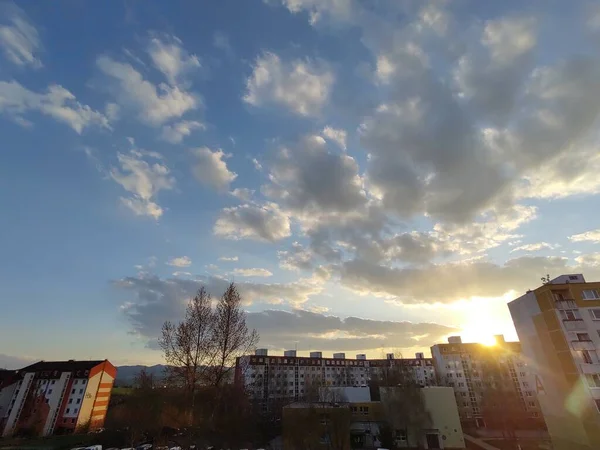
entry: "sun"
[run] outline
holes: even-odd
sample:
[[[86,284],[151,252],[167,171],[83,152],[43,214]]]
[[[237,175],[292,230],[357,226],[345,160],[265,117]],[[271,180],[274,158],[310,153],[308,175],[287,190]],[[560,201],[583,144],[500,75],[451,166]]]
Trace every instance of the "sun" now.
[[[496,345],[497,344],[496,340],[493,336],[489,335],[491,336],[481,336],[478,340],[478,342],[486,346],[491,347]]]

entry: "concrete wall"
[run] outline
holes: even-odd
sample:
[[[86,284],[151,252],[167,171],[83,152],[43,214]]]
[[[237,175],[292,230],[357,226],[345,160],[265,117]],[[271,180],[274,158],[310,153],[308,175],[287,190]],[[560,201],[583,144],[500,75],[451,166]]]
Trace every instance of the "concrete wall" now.
[[[432,428],[439,432],[443,448],[465,448],[465,443],[454,393],[453,389],[449,387],[429,387],[421,389],[426,409],[430,412],[432,423]]]

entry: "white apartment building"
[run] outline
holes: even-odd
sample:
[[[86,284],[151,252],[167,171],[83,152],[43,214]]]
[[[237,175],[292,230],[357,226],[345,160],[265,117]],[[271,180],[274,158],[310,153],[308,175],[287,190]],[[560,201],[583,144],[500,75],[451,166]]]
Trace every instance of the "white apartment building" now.
[[[431,350],[439,385],[452,387],[454,390],[461,420],[465,426],[475,427],[498,426],[492,422],[503,414],[518,417],[520,426],[527,429],[536,428],[543,428],[543,422],[535,391],[535,379],[526,362],[519,342],[506,342],[503,336],[495,336],[496,344],[491,346],[478,343],[463,343],[459,336],[448,337],[448,343],[433,345]],[[493,388],[511,397],[512,402],[486,399],[486,394],[490,393]],[[511,411],[500,411],[502,407],[511,409]]]
[[[536,388],[540,405],[555,449],[600,449],[600,359],[598,353],[600,346],[600,282],[586,282],[583,274],[566,274],[549,281],[509,303],[509,309],[523,349],[523,353],[536,375]]]
[[[238,358],[236,366],[236,381],[244,384],[253,399],[266,401],[276,399],[298,400],[303,398],[307,393],[309,385],[314,382],[324,386],[366,386],[373,375],[380,375],[388,368],[400,364],[410,367],[416,381],[422,386],[435,385],[436,379],[432,360],[424,357],[422,353],[418,353],[414,359],[394,359],[393,354],[388,354],[386,359],[367,359],[365,354],[358,354],[355,359],[346,358],[344,353],[334,353],[332,358],[323,357],[322,352],[310,352],[310,356],[298,356],[294,350],[285,351],[283,356],[268,355],[267,349],[257,349],[255,355],[248,355]]]

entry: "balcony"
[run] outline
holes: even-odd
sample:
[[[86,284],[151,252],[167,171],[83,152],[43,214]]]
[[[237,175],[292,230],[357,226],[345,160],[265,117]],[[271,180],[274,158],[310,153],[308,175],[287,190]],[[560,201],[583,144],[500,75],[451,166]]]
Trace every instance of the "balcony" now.
[[[583,320],[584,319],[563,319],[564,326],[567,331],[579,331],[586,330],[586,326]]]
[[[600,374],[600,363],[593,363],[591,364],[584,363],[580,364],[582,371],[583,374]]]
[[[591,340],[587,341],[573,341],[571,342],[573,350],[579,351],[586,350],[595,350],[595,346]]]
[[[575,309],[578,307],[573,299],[561,299],[555,301],[555,305],[556,309],[563,310],[570,310]]]

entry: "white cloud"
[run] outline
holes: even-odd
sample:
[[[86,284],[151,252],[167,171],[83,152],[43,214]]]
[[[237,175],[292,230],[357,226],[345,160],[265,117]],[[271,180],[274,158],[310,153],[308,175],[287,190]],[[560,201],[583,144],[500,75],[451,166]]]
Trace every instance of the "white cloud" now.
[[[232,196],[246,202],[250,201],[255,192],[256,191],[246,188],[237,188],[230,192]]]
[[[535,243],[522,245],[511,250],[511,253],[519,251],[533,252],[538,251],[545,249],[547,249],[551,250],[556,248],[556,246],[550,244],[545,242],[537,242],[539,243]]]
[[[259,106],[271,103],[282,105],[299,115],[306,116],[318,115],[328,101],[334,80],[334,75],[322,64],[317,64],[309,60],[297,60],[287,63],[282,62],[279,56],[268,52],[258,57],[253,68],[253,73],[247,80],[244,101],[254,106]]]
[[[202,147],[193,150],[196,160],[195,164],[193,168],[193,173],[197,180],[204,184],[221,191],[226,190],[233,181],[237,178],[237,174],[229,170],[224,159],[230,156],[226,154],[220,149],[213,151],[207,147]]]
[[[228,37],[225,33],[218,31],[213,34],[213,46],[218,49],[223,51],[227,56],[232,57],[234,53]]]
[[[30,123],[21,116],[26,113],[36,111],[66,124],[79,134],[89,127],[95,126],[103,128],[110,129],[110,125],[108,117],[86,105],[81,104],[71,92],[59,85],[51,85],[47,88],[47,92],[39,94],[29,90],[15,81],[8,82],[0,81],[0,114],[5,114],[18,122]]]
[[[167,166],[157,163],[151,164],[143,159],[140,152],[133,150],[128,154],[118,153],[118,160],[122,169],[113,168],[110,173],[113,180],[119,184],[128,192],[132,194],[132,197],[125,198],[121,196],[121,202],[130,209],[137,215],[154,217],[156,219],[160,218],[163,213],[163,209],[154,201],[156,195],[162,190],[169,190],[173,188],[175,184],[175,179],[170,175],[170,171]]]
[[[220,256],[219,261],[231,262],[234,262],[239,260],[238,256],[235,256],[231,257],[221,257]]]
[[[335,142],[344,150],[346,150],[346,141],[347,135],[346,131],[341,129],[336,129],[328,126],[323,129],[322,134],[325,138],[331,140]]]
[[[173,272],[173,276],[176,277],[190,277],[192,274],[190,272],[180,271],[175,271],[177,272]]]
[[[15,6],[10,8],[6,18],[8,23],[4,24],[0,24],[0,46],[8,59],[15,64],[21,66],[29,66],[36,69],[42,67],[42,63],[36,55],[40,49],[41,44],[37,30],[29,21],[24,12]]]
[[[592,230],[582,233],[569,236],[569,240],[573,242],[585,242],[600,243],[600,229],[595,229],[597,230]]]
[[[578,256],[575,259],[576,262],[581,265],[595,267],[600,267],[600,253],[593,253],[591,254],[586,254]]]
[[[536,44],[536,25],[534,20],[530,18],[504,18],[497,20],[493,20],[486,23],[483,33],[482,42],[489,49],[492,60],[496,63],[501,64],[511,63],[517,58],[533,49]]]
[[[269,270],[262,268],[238,268],[233,270],[233,274],[244,277],[269,277],[273,275]]]
[[[190,72],[200,67],[200,61],[196,55],[190,55],[186,50],[182,48],[182,42],[177,37],[165,35],[161,38],[156,37],[151,39],[148,49],[148,52],[156,68],[164,74],[170,85],[174,86],[183,81],[182,78]]]
[[[163,126],[162,131],[161,138],[166,141],[174,144],[182,142],[183,139],[191,134],[196,129],[203,130],[207,127],[204,124],[198,121],[193,121],[183,120],[170,125]]]
[[[188,267],[192,264],[192,260],[187,256],[183,256],[179,257],[172,258],[165,264],[172,266],[183,268],[184,267]]]
[[[136,111],[140,120],[150,125],[160,125],[169,120],[182,117],[187,112],[198,108],[202,105],[199,97],[180,86],[169,85],[165,83],[161,83],[157,86],[143,78],[142,74],[135,69],[130,64],[118,62],[107,56],[100,56],[96,62],[100,70],[115,82],[114,93],[117,102],[122,106]]]
[[[263,205],[246,204],[235,207],[227,208],[222,210],[214,226],[213,230],[214,234],[218,236],[236,240],[243,239],[249,239],[267,241],[272,242],[280,240],[291,235],[290,221],[288,216],[281,211],[277,204],[272,203],[268,203]]]

